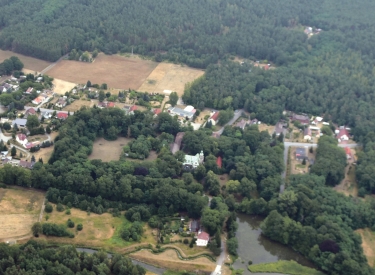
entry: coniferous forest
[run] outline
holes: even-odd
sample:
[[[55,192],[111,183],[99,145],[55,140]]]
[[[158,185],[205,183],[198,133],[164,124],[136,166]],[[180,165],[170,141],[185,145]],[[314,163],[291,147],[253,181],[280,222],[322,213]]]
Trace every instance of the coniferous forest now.
[[[281,118],[284,110],[324,116],[326,120],[351,127],[355,139],[364,145],[360,154],[356,171],[360,196],[375,192],[375,107],[375,71],[374,2],[369,0],[281,0],[144,0],[140,1],[118,0],[0,0],[0,48],[51,61],[55,61],[73,49],[85,51],[101,51],[107,54],[133,51],[159,61],[168,61],[206,69],[205,75],[186,87],[183,101],[198,108],[233,109],[243,108],[261,121],[274,124]],[[278,193],[283,180],[280,175],[284,169],[282,141],[253,126],[244,129],[226,127],[220,139],[214,139],[209,129],[194,131],[188,127],[181,127],[177,120],[163,113],[155,120],[150,112],[137,112],[128,117],[119,109],[103,110],[94,108],[78,111],[60,127],[53,154],[48,164],[37,163],[32,171],[6,165],[0,172],[1,182],[47,190],[48,201],[65,204],[70,203],[75,207],[97,213],[126,211],[149,224],[180,211],[186,212],[190,217],[199,218],[212,235],[220,229],[226,219],[233,222],[233,217],[228,213],[235,211],[267,217],[262,226],[263,233],[270,238],[292,247],[316,264],[318,268],[332,275],[375,274],[363,254],[360,237],[353,231],[362,228],[375,228],[375,203],[373,198],[365,199],[346,197],[330,188],[342,179],[345,157],[331,137],[323,137],[318,145],[316,162],[309,174],[291,177],[284,194]],[[100,160],[88,160],[87,156],[92,152],[93,142],[98,136],[113,140],[119,135],[136,139],[130,146],[130,154],[145,155],[152,149],[158,152],[157,160],[140,164],[123,160],[105,163]],[[36,244],[30,244],[20,249],[0,248],[4,256],[25,254],[29,251],[44,256],[43,267],[50,268],[50,262],[59,260],[59,256]],[[206,162],[191,173],[184,173],[180,163],[186,153],[196,154],[203,150]],[[164,146],[180,131],[185,132],[182,151],[173,156]],[[231,178],[223,190],[215,174],[226,173]],[[250,61],[258,61],[272,64],[273,70],[256,69]],[[305,26],[323,29],[320,33],[309,38],[303,32]],[[2,261],[0,268],[15,268],[17,257]],[[208,207],[203,192],[216,196],[214,206]],[[112,270],[115,266],[103,258],[99,264]],[[234,55],[246,59],[244,64],[229,61]],[[215,163],[217,155],[223,157],[223,167],[219,169]],[[130,268],[129,260],[116,258]]]

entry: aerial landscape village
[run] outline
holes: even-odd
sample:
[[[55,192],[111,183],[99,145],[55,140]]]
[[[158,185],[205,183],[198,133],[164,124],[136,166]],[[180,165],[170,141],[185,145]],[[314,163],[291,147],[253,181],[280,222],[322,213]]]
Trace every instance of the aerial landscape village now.
[[[78,0],[5,0],[0,4],[0,274],[135,275],[283,275],[375,275],[375,58],[374,37],[367,34],[374,31],[373,3],[368,0],[339,2],[335,0],[275,2],[271,0],[211,1],[192,0],[180,1],[160,0],[122,1]]]

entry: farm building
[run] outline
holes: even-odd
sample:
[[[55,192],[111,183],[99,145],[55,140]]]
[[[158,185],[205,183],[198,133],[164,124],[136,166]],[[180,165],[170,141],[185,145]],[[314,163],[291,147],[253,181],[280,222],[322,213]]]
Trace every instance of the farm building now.
[[[172,107],[172,106],[168,108],[168,113],[171,115],[177,115],[177,116],[185,118],[191,120],[194,115],[196,111],[193,106],[188,106],[184,109],[183,109],[176,107]]]
[[[293,114],[292,119],[292,121],[297,121],[301,123],[303,125],[308,125],[310,122],[310,120],[308,116],[304,115]]]

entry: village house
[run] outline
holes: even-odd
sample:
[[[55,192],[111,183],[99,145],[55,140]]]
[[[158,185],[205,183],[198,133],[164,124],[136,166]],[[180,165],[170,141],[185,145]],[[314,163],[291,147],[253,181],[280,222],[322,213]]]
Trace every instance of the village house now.
[[[192,119],[196,111],[193,106],[190,105],[183,109],[176,107],[172,107],[172,106],[168,108],[168,113],[173,116],[176,115],[185,119],[189,119],[188,120]]]
[[[222,157],[220,156],[218,156],[216,160],[216,165],[217,163],[218,168],[222,168]]]
[[[43,93],[33,100],[32,101],[33,104],[38,105],[40,104],[48,101],[48,97],[47,95]]]
[[[210,239],[209,234],[203,231],[201,232],[199,232],[197,238],[196,245],[199,246],[207,246]]]
[[[134,114],[134,111],[137,110],[137,106],[135,105],[131,105],[133,106],[124,106],[122,110],[124,111],[126,115]]]
[[[22,128],[26,127],[27,119],[24,119],[18,118],[14,120],[13,119],[12,126],[13,128],[16,123],[17,127],[21,127]]]
[[[31,94],[33,92],[33,88],[31,87],[30,87],[23,93],[27,94]]]
[[[162,111],[162,110],[158,108],[159,109],[154,109],[153,112],[155,119]]]
[[[50,111],[46,110],[48,111],[43,111],[41,114],[42,117],[44,117],[44,119],[51,119],[52,117],[53,111]]]
[[[20,144],[24,146],[28,143],[27,136],[24,134],[17,134],[16,139],[16,141],[20,143]]]
[[[285,122],[281,121],[280,121],[275,125],[275,129],[274,132],[276,136],[280,136],[280,135],[282,132],[285,137],[287,131],[286,126],[288,125]]]
[[[31,169],[32,169],[35,164],[35,162],[30,162],[21,160],[19,163],[19,166],[24,168]]]
[[[310,122],[310,120],[308,116],[304,115],[293,114],[292,119],[292,121],[297,121],[301,123],[303,125],[308,125]]]
[[[55,106],[59,108],[64,108],[67,104],[67,102],[66,97],[62,97],[56,102]]]
[[[30,108],[26,110],[24,114],[24,118],[26,118],[31,115],[37,115],[37,111],[33,108]]]
[[[189,171],[193,170],[203,163],[204,159],[204,155],[202,150],[201,152],[196,154],[197,155],[185,155],[185,159],[183,163],[183,169]]]
[[[68,118],[68,113],[63,112],[59,112],[56,117],[58,118],[56,119],[59,119],[64,120]]]
[[[351,160],[352,158],[352,153],[350,148],[349,147],[345,147],[346,157],[347,155],[347,160]]]
[[[217,124],[219,116],[219,112],[217,111],[218,112],[214,112],[210,118],[209,119],[209,120],[212,124],[214,126]]]
[[[306,149],[301,147],[297,148],[296,147],[295,158],[295,159],[299,161],[304,161],[302,160],[307,159],[306,153]]]
[[[200,225],[200,221],[198,220],[191,220],[189,223],[189,231],[193,233],[197,232],[199,231],[201,227]]]
[[[343,126],[341,126],[340,129],[335,131],[336,135],[336,137],[339,143],[344,141],[348,141],[349,139],[349,133],[347,129]]]
[[[241,119],[241,121],[237,122],[235,126],[242,129],[243,131],[247,125],[251,123],[250,122],[244,119]]]
[[[309,141],[311,141],[312,137],[312,135],[310,127],[306,127],[308,128],[305,128],[304,133],[304,140]]]
[[[99,102],[97,106],[99,106],[97,107],[101,109],[106,108],[113,108],[115,107],[115,103],[113,102],[109,102],[105,101],[103,102]]]

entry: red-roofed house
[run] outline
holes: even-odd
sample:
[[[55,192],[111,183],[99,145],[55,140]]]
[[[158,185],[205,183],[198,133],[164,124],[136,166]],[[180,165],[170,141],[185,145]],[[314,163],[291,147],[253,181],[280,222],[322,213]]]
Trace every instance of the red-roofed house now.
[[[60,112],[57,114],[57,118],[59,119],[63,119],[64,120],[68,118],[68,114],[66,113]]]
[[[217,157],[216,163],[219,168],[222,168],[222,159],[219,155],[219,157]]]
[[[31,94],[33,90],[33,89],[34,88],[30,87],[23,93],[27,94]]]
[[[202,231],[202,232],[199,233],[197,237],[197,241],[196,242],[197,246],[207,246],[208,242],[210,238],[208,233]]]
[[[97,106],[102,109],[103,108],[113,108],[115,107],[115,103],[114,102],[110,102],[104,101],[106,102],[99,102]]]
[[[345,147],[345,149],[346,155],[348,160],[353,158],[352,157],[351,149],[347,147]]]
[[[215,112],[211,117],[209,120],[210,122],[211,120],[212,125],[215,126],[218,120],[219,114],[219,112]]]
[[[24,116],[26,118],[30,115],[36,115],[37,113],[35,109],[34,108],[30,108],[26,110]]]
[[[161,109],[155,109],[153,110],[154,116],[155,117],[157,116],[162,112]]]
[[[24,134],[18,134],[16,137],[16,141],[23,145],[24,146],[28,143],[27,136]]]
[[[343,128],[339,130],[339,132],[336,137],[337,138],[339,142],[346,141],[350,140],[349,139],[349,133],[347,129]]]
[[[135,105],[134,105],[132,106],[131,106],[129,110],[131,112],[135,112],[133,111],[137,110],[137,106]]]

